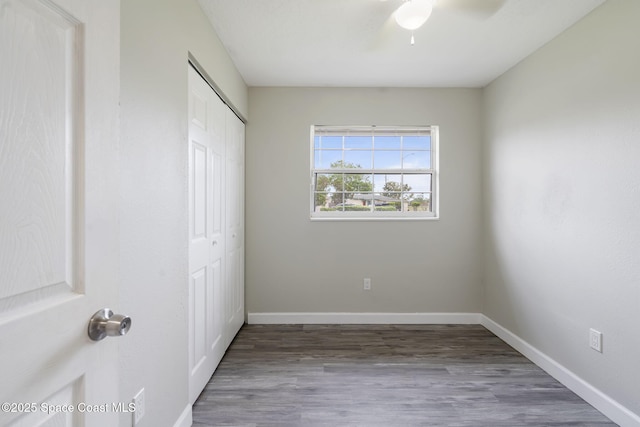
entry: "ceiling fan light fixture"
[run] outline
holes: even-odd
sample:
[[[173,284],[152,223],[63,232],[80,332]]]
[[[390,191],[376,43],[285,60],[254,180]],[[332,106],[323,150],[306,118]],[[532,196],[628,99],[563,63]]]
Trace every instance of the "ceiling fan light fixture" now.
[[[406,29],[412,31],[422,26],[431,15],[433,6],[433,0],[406,0],[396,11],[394,15],[397,24]]]

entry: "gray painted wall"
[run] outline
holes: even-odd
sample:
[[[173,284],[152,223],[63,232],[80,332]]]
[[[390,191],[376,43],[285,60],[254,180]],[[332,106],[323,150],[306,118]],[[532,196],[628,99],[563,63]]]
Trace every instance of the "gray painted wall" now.
[[[635,19],[640,15],[640,3],[632,0],[612,0],[482,91],[473,89],[254,88],[248,91],[195,1],[130,0],[122,2],[121,275],[121,309],[135,320],[131,332],[121,343],[120,397],[126,401],[142,387],[146,388],[147,409],[143,425],[165,425],[176,420],[187,404],[187,174],[186,59],[190,50],[249,122],[247,127],[246,282],[247,312],[483,312],[638,414],[639,342],[634,326],[640,322],[640,268],[634,257],[640,250],[638,221],[640,91]],[[436,124],[441,126],[441,219],[436,221],[313,222],[309,221],[309,126],[313,124]],[[587,332],[591,326],[604,332],[604,354],[588,349]],[[362,292],[362,277],[373,278],[373,291]]]
[[[640,15],[640,2],[632,0],[611,0],[491,84],[484,92],[483,110],[486,114],[486,143],[484,147],[485,242],[486,264],[484,313],[634,412],[640,415],[640,341],[637,328],[640,323],[640,223],[640,56],[638,52],[638,19]],[[600,354],[590,349],[588,343],[589,327],[604,333],[604,352]]]
[[[479,312],[481,270],[480,145],[480,89],[254,88],[250,88],[246,153],[246,312],[383,312],[402,313]],[[318,222],[309,220],[310,191],[309,184],[310,128],[312,124],[402,125],[431,124],[440,125],[440,220],[402,222],[398,221]],[[364,276],[372,278],[372,291],[366,292],[361,289]]]
[[[121,275],[120,310],[132,317],[133,325],[130,333],[120,341],[121,356],[120,397],[127,403],[140,388],[145,387],[146,412],[140,426],[168,426],[173,424],[188,405],[188,305],[187,188],[187,133],[187,58],[190,51],[242,112],[247,113],[247,88],[195,0],[168,1],[146,0],[128,0],[121,3],[121,38],[121,186]],[[130,416],[123,413],[120,421],[122,426],[131,425]]]

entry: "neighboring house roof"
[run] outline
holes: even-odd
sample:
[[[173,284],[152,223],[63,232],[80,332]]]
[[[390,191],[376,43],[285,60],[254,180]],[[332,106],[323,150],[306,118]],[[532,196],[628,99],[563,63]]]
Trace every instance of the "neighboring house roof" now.
[[[351,199],[360,200],[371,200],[373,195],[373,197],[374,201],[389,202],[397,202],[401,201],[399,199],[381,195],[373,194],[374,195],[368,194],[367,195],[361,194],[354,194]]]

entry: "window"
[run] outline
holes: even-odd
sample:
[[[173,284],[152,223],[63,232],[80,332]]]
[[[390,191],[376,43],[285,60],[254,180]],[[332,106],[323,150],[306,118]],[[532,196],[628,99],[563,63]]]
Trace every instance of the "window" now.
[[[352,219],[397,218],[437,218],[437,162],[437,126],[390,127],[376,126],[315,126],[311,130],[311,219],[331,218]]]

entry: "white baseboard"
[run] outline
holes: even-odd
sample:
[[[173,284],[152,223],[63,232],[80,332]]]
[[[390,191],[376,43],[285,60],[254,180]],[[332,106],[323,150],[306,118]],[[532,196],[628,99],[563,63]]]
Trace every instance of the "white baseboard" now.
[[[478,313],[248,313],[247,320],[249,324],[479,324],[482,316]]]
[[[173,427],[191,427],[193,422],[192,419],[192,405],[189,404],[184,410],[183,412],[175,423]]]
[[[535,364],[582,398],[614,422],[625,427],[640,427],[640,417],[579,377],[568,369],[534,347],[510,331],[486,316],[481,314],[481,324],[494,334],[521,353]]]

